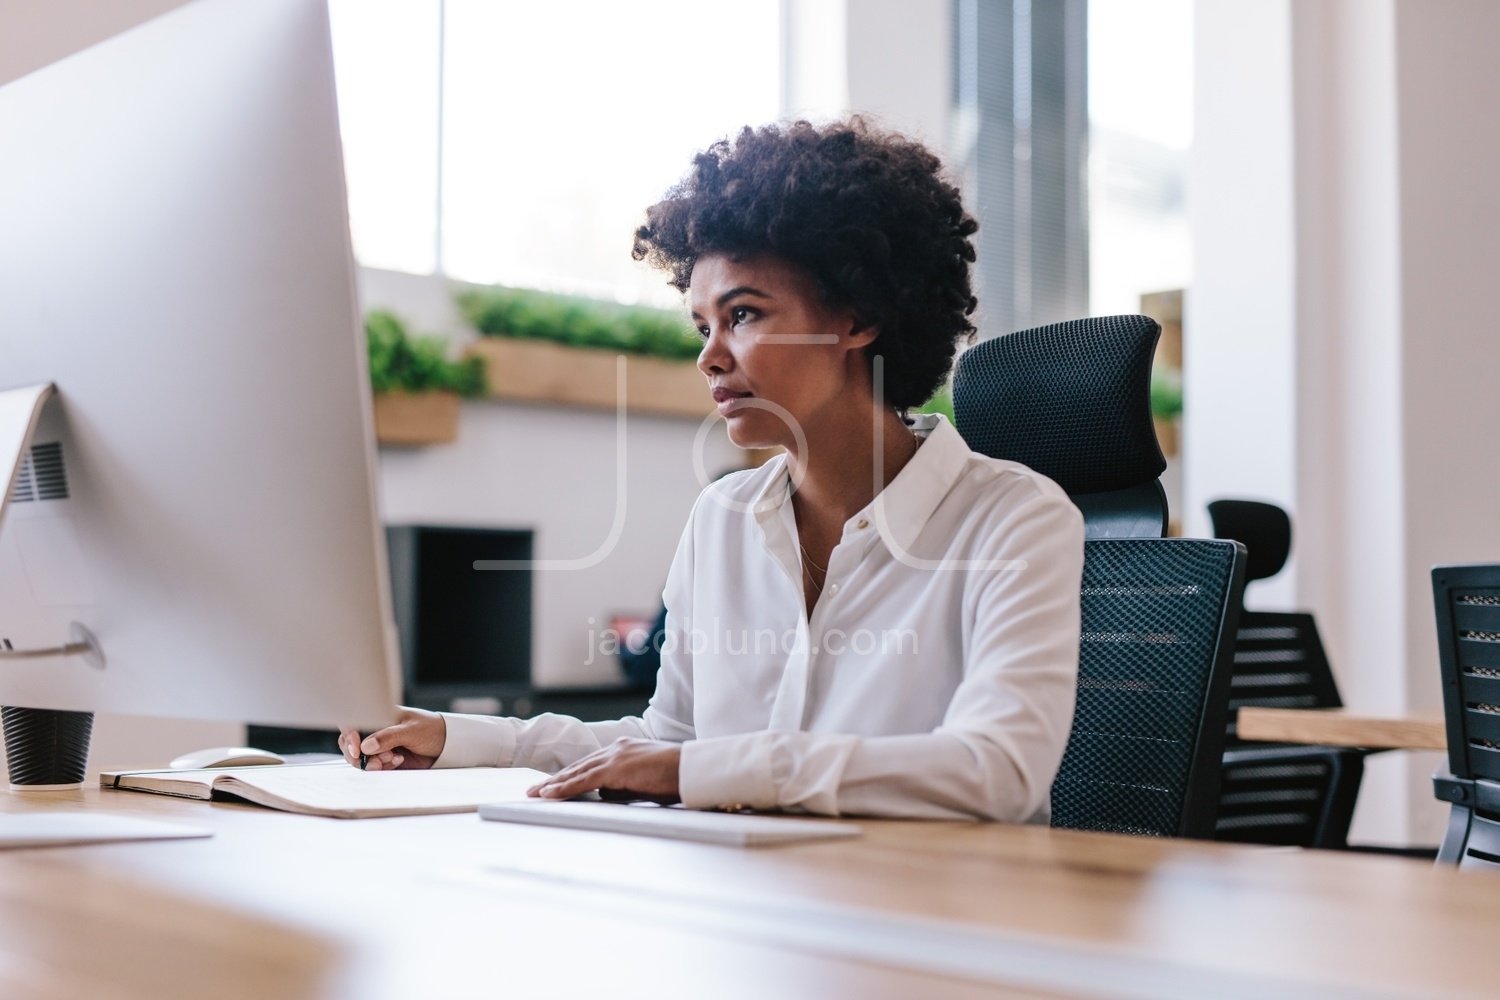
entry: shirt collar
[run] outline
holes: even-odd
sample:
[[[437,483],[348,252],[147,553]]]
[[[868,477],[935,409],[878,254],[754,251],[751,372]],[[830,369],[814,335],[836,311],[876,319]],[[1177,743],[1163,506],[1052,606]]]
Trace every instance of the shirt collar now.
[[[880,530],[880,537],[897,555],[910,550],[933,513],[963,473],[972,452],[955,427],[942,414],[918,414],[913,419],[912,429],[924,440],[911,459],[881,493],[876,496],[868,509],[855,515],[855,520],[868,517]]]
[[[855,513],[845,524],[845,532],[880,528],[880,537],[889,545],[908,550],[939,504],[962,474],[972,451],[952,424],[944,415],[923,413],[911,417],[912,429],[922,441],[913,457],[867,507]],[[774,516],[790,497],[790,476],[787,457],[783,454],[775,460],[781,464],[752,501],[752,510],[760,524]]]

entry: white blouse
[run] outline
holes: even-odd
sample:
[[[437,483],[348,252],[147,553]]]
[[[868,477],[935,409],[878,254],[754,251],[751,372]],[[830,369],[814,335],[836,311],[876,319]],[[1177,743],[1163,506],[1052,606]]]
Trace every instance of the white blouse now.
[[[830,814],[1046,822],[1050,788],[1071,730],[1079,654],[1083,527],[1080,513],[1055,483],[1021,465],[975,454],[943,416],[918,415],[914,429],[923,441],[910,461],[869,506],[849,518],[828,562],[824,588],[808,619],[786,456],[719,480],[699,495],[665,583],[667,625],[657,689],[642,717],[591,723],[551,714],[524,720],[446,713],[447,741],[437,766],[527,766],[553,772],[622,736],[681,742],[680,795],[687,807],[744,806]]]

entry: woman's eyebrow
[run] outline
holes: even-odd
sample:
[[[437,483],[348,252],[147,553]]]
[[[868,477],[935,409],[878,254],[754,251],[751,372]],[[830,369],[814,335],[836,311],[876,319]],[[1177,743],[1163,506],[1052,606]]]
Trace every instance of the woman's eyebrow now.
[[[715,303],[715,308],[722,308],[731,300],[741,295],[750,295],[769,300],[775,298],[770,294],[750,286],[737,286],[719,295]],[[695,320],[701,320],[701,316],[696,310],[691,313],[691,317]]]
[[[751,295],[766,299],[773,298],[770,294],[749,286],[738,286],[721,294],[716,301],[716,305],[721,308],[732,299],[741,295]]]

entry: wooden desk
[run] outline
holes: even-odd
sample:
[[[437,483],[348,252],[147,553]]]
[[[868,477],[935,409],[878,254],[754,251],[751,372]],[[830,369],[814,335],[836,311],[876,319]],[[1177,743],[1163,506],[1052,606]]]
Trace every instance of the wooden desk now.
[[[1145,839],[983,824],[869,823],[861,840],[750,851],[587,832],[485,823],[470,815],[343,821],[293,816],[245,806],[90,790],[49,796],[0,795],[0,812],[92,807],[214,827],[213,839],[8,852],[0,856],[0,996],[360,998],[507,996],[792,997],[1490,997],[1496,986],[1482,961],[1500,928],[1500,881],[1405,860]],[[946,947],[971,964],[968,973],[939,974],[924,957]],[[827,946],[843,926],[847,947]]]
[[[1239,709],[1237,732],[1239,737],[1245,740],[1354,747],[1445,751],[1447,746],[1443,719],[1439,716],[1423,716],[1407,718],[1380,717],[1341,709],[1290,709],[1246,707]]]

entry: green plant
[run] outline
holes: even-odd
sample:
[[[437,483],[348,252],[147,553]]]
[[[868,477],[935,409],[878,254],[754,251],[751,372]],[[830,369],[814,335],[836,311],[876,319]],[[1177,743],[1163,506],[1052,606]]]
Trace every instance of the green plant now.
[[[484,360],[477,357],[454,361],[449,359],[447,345],[442,338],[431,336],[412,336],[398,317],[386,310],[374,310],[367,315],[365,322],[372,389],[375,393],[398,392],[453,391],[466,398],[482,396],[486,389]]]
[[[955,419],[951,394],[951,387],[947,382],[926,402],[915,408],[915,412],[924,413],[939,413],[945,416],[950,423],[954,423]]]
[[[1152,370],[1150,385],[1150,404],[1153,417],[1164,420],[1175,420],[1181,416],[1184,403],[1181,370],[1174,368],[1157,367]]]
[[[668,310],[622,306],[602,301],[530,290],[495,286],[462,290],[455,297],[464,315],[481,334],[488,336],[544,340],[576,347],[605,349],[619,352],[675,359],[695,359],[702,345],[682,315]]]

